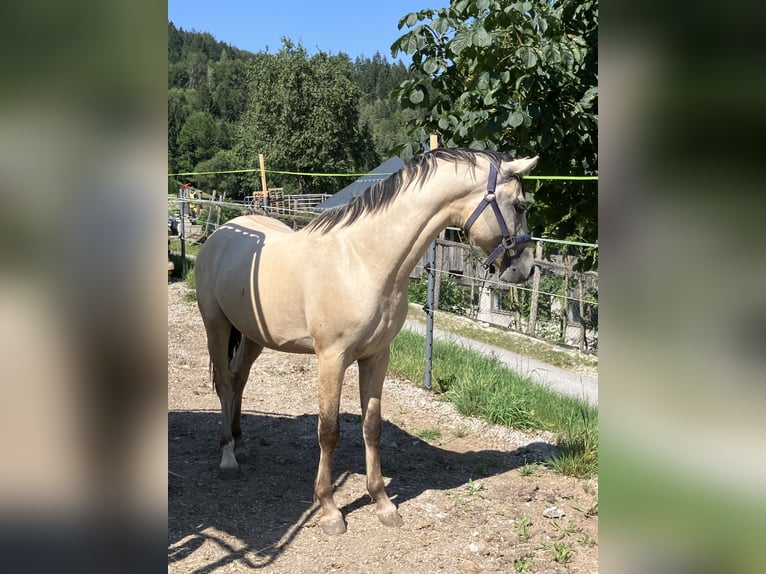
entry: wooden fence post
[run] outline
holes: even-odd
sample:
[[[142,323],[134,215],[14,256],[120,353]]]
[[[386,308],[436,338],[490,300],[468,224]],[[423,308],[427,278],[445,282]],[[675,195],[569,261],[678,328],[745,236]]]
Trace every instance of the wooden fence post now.
[[[535,337],[536,332],[536,326],[538,310],[539,295],[541,275],[541,270],[539,266],[535,265],[533,272],[533,279],[530,306],[530,312],[528,330],[528,335]],[[536,243],[534,259],[538,261],[542,259],[542,252],[543,246],[541,240]]]
[[[265,164],[264,155],[261,153],[259,153],[259,161],[261,177],[261,181],[263,194],[263,205],[264,215],[268,215],[269,198],[265,172]]]

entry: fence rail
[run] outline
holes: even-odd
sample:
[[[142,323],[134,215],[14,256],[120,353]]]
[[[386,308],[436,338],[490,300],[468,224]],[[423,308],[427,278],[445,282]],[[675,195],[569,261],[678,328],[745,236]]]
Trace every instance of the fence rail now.
[[[460,313],[483,323],[513,330],[550,341],[572,345],[584,352],[595,352],[598,347],[598,273],[591,271],[582,273],[575,271],[577,255],[563,254],[543,257],[543,243],[548,242],[555,245],[566,243],[566,250],[577,252],[578,244],[535,237],[535,273],[530,285],[512,285],[499,281],[482,266],[483,257],[479,250],[457,239],[456,230],[447,230],[448,236],[437,240],[436,308]],[[221,216],[222,207],[246,213],[264,213],[263,195],[257,193],[242,202],[224,201],[213,192],[212,199],[183,199],[168,195],[169,210],[180,217],[183,212],[188,218],[192,213],[184,210],[186,201],[196,208],[196,215],[205,221],[203,225],[187,226],[188,231],[199,234],[193,238],[201,241],[227,219]],[[312,209],[330,196],[326,194],[284,194],[280,188],[269,190],[268,214],[289,224],[295,229],[303,227],[317,215]],[[425,280],[426,258],[425,253],[410,275],[414,282]]]
[[[528,335],[574,346],[583,352],[596,352],[598,345],[598,272],[575,272],[577,257],[562,255],[543,258],[542,242],[536,241],[534,277],[529,284],[515,285],[500,281],[495,275],[488,272],[483,265],[484,256],[480,250],[464,243],[437,238],[435,308],[459,313],[484,323],[503,328],[509,328]],[[413,281],[426,281],[427,254],[423,254],[410,276]],[[454,286],[458,286],[461,292],[455,292]],[[445,284],[448,290],[445,297]]]

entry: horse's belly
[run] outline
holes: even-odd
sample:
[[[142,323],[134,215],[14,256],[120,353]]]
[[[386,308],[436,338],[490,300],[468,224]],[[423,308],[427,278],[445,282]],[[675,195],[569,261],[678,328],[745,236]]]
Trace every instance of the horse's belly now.
[[[265,347],[285,352],[310,354],[314,352],[313,338],[308,334],[304,316],[294,311],[295,304],[282,304],[278,302],[272,302],[267,298],[262,297],[257,290],[251,295],[247,289],[241,289],[235,297],[222,305],[227,316],[234,326],[247,338]]]

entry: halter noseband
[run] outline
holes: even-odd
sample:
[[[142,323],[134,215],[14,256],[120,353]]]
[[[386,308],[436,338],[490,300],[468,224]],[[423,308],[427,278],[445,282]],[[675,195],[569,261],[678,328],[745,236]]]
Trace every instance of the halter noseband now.
[[[467,234],[471,227],[482,213],[487,206],[491,206],[494,212],[502,234],[502,239],[500,243],[487,258],[483,265],[485,268],[489,268],[494,260],[504,251],[512,252],[517,244],[529,243],[532,237],[528,234],[511,235],[496,200],[495,191],[497,180],[497,169],[494,164],[490,164],[490,168],[487,186],[487,191],[479,204],[473,212],[464,226],[465,231]]]

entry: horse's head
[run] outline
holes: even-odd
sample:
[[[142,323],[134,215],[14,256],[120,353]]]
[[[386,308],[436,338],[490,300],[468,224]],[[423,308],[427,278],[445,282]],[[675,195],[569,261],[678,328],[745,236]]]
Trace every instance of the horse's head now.
[[[531,238],[528,234],[526,218],[526,201],[522,185],[522,177],[536,165],[538,157],[502,161],[499,166],[490,165],[488,182],[482,198],[477,205],[471,206],[472,212],[466,217],[464,227],[473,241],[489,255],[484,265],[494,265],[499,271],[501,280],[517,283],[525,282],[531,276],[534,266]]]

